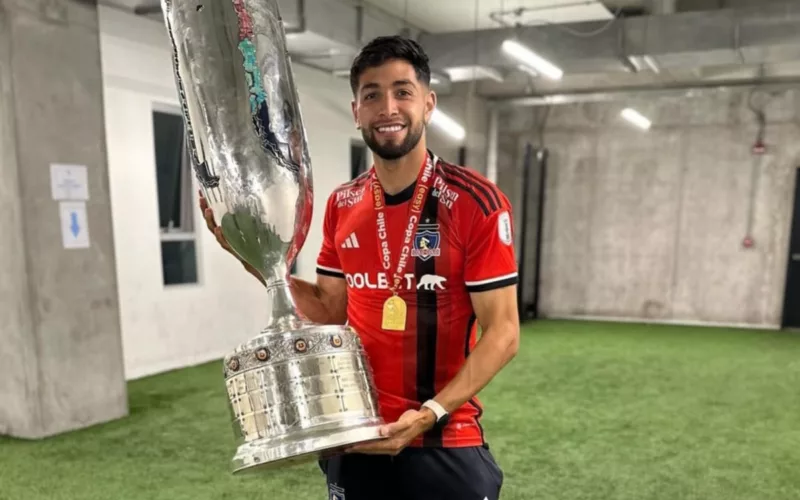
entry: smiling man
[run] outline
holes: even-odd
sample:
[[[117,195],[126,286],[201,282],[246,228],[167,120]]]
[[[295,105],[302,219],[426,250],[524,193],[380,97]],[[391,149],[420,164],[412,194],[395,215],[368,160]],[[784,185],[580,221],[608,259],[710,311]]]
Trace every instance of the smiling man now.
[[[352,108],[355,122],[373,153],[374,165],[361,176],[338,187],[328,198],[323,224],[324,240],[318,259],[316,284],[293,278],[292,291],[299,310],[313,322],[342,324],[348,322],[359,334],[374,372],[381,416],[386,420],[382,440],[352,447],[346,454],[321,461],[331,500],[387,500],[391,499],[498,500],[504,476],[488,449],[480,421],[484,409],[476,396],[515,355],[520,341],[516,301],[517,272],[510,203],[497,187],[476,172],[441,159],[426,147],[426,129],[436,105],[436,95],[430,88],[429,60],[417,43],[401,36],[379,37],[365,46],[355,59],[351,68]],[[216,228],[209,210],[205,212],[211,230]],[[220,243],[227,246],[216,229]]]

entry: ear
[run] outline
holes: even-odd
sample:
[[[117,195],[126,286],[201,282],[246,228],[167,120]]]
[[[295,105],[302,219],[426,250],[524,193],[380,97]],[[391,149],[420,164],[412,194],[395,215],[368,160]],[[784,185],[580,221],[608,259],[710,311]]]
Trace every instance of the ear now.
[[[437,97],[436,93],[431,89],[426,96],[425,105],[425,122],[426,124],[430,123],[431,118],[432,114],[436,107],[437,103]]]
[[[351,100],[351,107],[354,120],[354,121],[356,125],[356,129],[361,129],[361,125],[358,116],[357,108],[357,104],[355,100]]]

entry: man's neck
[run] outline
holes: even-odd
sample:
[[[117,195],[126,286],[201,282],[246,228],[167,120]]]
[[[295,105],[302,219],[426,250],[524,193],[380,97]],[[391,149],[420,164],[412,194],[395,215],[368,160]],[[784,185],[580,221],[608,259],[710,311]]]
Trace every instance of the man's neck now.
[[[422,140],[419,145],[406,155],[399,159],[395,160],[386,160],[374,155],[374,163],[377,177],[383,189],[387,194],[392,195],[397,194],[414,183],[418,177],[420,171],[426,158],[427,150]]]

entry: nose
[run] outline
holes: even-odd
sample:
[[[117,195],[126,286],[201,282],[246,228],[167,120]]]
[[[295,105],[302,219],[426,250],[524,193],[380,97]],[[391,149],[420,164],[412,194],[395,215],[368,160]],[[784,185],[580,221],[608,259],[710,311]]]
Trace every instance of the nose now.
[[[393,96],[391,93],[387,93],[382,101],[381,114],[383,116],[392,116],[398,112],[397,100]]]

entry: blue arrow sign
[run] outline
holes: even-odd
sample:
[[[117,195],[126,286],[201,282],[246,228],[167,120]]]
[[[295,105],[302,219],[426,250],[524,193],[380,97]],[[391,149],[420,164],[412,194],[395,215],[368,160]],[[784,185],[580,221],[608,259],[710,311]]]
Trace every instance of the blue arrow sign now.
[[[70,216],[71,222],[70,229],[74,237],[77,237],[80,231],[80,226],[78,220],[78,215],[75,211],[71,211],[73,212],[70,212]]]

